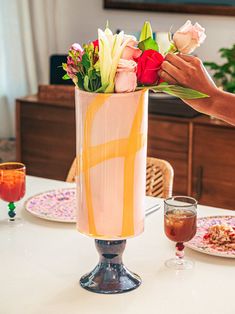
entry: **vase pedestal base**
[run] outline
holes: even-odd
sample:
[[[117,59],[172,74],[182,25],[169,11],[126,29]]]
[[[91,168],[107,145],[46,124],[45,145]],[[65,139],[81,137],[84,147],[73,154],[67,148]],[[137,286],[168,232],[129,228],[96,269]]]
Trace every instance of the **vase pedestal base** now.
[[[124,293],[135,289],[141,284],[141,280],[139,276],[129,271],[124,265],[122,261],[122,255],[126,244],[126,240],[109,241],[105,240],[95,240],[96,247],[99,254],[100,258],[98,265],[89,273],[83,276],[80,280],[80,284],[83,288],[92,292],[104,294],[113,294]]]

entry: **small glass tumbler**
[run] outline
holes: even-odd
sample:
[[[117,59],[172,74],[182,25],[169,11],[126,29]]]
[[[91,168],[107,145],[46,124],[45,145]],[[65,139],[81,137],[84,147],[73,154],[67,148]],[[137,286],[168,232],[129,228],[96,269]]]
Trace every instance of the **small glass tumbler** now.
[[[166,266],[177,270],[189,269],[193,268],[194,263],[191,261],[184,258],[184,242],[188,242],[190,240],[195,236],[197,228],[197,201],[193,198],[186,196],[176,196],[169,198],[164,201],[164,227],[165,233],[168,238],[176,243],[176,249],[175,258],[168,259],[165,263]]]

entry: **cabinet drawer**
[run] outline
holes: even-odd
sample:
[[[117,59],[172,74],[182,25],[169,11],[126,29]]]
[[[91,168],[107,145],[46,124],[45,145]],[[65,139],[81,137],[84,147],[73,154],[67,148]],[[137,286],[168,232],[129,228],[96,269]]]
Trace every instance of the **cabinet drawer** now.
[[[156,116],[150,115],[149,118],[148,141],[148,156],[163,159],[169,161],[172,166],[174,170],[174,183],[173,190],[174,194],[182,194],[186,195],[188,191],[188,127],[188,123],[175,122],[171,121],[159,120]]]
[[[194,132],[193,159],[193,195],[198,199],[200,203],[213,206],[226,208],[235,209],[234,195],[235,189],[235,129],[231,128],[215,127],[195,125]]]

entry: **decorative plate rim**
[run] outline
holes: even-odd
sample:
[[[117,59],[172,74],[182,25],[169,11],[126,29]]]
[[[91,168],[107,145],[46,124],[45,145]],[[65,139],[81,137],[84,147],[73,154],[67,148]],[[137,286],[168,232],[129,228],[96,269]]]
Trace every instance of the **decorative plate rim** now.
[[[210,251],[210,248],[203,249],[203,248],[198,247],[194,244],[190,243],[192,241],[188,241],[190,242],[185,243],[185,247],[189,248],[198,252],[213,256],[230,258],[234,259],[235,257],[235,253],[229,254],[226,252],[219,252]],[[208,216],[198,217],[198,220],[202,220],[219,219],[231,219],[231,218],[235,219],[235,215],[216,215],[212,216]]]
[[[28,203],[34,198],[44,194],[46,194],[54,192],[67,190],[71,190],[76,192],[76,188],[74,187],[70,187],[66,188],[63,188],[53,189],[39,193],[36,194],[28,198],[24,203],[24,209],[29,213],[38,218],[55,222],[65,223],[69,223],[73,224],[77,222],[75,221],[77,220],[71,219],[66,220],[54,217],[47,216],[45,215],[39,214],[27,208]]]
[[[29,204],[31,200],[38,196],[50,193],[59,192],[57,191],[71,190],[76,192],[76,187],[69,187],[67,188],[63,188],[53,189],[46,191],[38,193],[30,197],[25,201],[23,206],[24,210],[36,217],[42,219],[54,222],[65,223],[69,223],[74,224],[76,223],[76,219],[70,219],[66,220],[54,217],[47,216],[36,212],[28,208],[28,204]],[[145,217],[149,216],[153,213],[161,208],[161,204],[159,203],[158,203],[146,209],[145,212]]]

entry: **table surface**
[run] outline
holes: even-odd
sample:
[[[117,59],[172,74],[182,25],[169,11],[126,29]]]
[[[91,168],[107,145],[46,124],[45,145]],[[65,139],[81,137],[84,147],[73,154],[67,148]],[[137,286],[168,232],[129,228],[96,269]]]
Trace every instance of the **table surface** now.
[[[235,314],[234,293],[235,271],[235,259],[231,259],[212,256],[186,249],[186,256],[195,261],[195,269],[185,271],[176,271],[165,268],[164,261],[174,255],[174,244],[165,237],[163,227],[163,208],[150,215],[146,219],[145,231],[141,236],[128,240],[124,256],[125,265],[131,270],[140,275],[143,281],[139,288],[131,292],[118,295],[100,295],[89,292],[81,288],[79,284],[79,278],[84,274],[94,268],[98,260],[93,240],[78,233],[74,224],[57,223],[44,220],[33,216],[25,211],[23,207],[24,201],[30,196],[48,190],[73,186],[73,184],[64,182],[33,177],[27,177],[27,195],[17,206],[17,215],[23,218],[23,226],[9,226],[3,221],[7,216],[6,203],[0,201],[1,210],[0,215],[0,276],[1,280],[0,289],[0,314],[45,314],[54,313],[58,314],[73,313],[91,314],[108,313],[114,314],[118,313],[139,314],[137,313],[182,314]],[[217,215],[234,215],[232,211],[198,205],[198,216]],[[162,200],[156,198],[156,201],[162,204]]]

